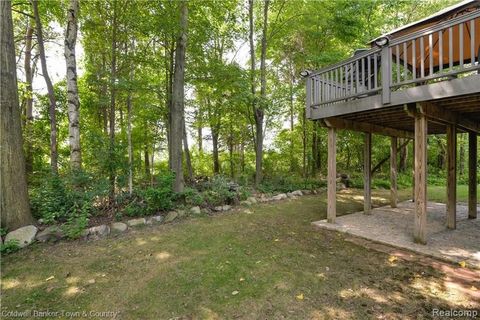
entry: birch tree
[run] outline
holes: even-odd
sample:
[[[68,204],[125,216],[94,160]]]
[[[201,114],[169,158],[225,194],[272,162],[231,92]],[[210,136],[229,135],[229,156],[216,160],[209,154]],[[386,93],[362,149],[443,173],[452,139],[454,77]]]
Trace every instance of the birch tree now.
[[[68,116],[69,122],[69,135],[70,157],[70,164],[72,169],[77,170],[81,168],[81,155],[80,136],[79,113],[79,100],[77,80],[76,54],[75,49],[77,36],[78,24],[79,4],[78,0],[70,0],[69,7],[67,13],[67,25],[65,35],[65,43],[64,52],[66,63],[67,91]]]

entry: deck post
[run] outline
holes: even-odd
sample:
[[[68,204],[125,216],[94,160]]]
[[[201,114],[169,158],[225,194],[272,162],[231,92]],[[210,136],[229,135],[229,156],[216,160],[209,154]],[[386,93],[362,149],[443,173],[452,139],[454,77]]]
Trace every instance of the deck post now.
[[[390,203],[392,208],[396,208],[397,206],[397,137],[391,137],[390,156]]]
[[[426,187],[427,161],[427,119],[423,113],[419,112],[415,114],[415,192],[415,210],[414,233],[414,242],[422,244],[426,244],[427,203],[427,191]]]
[[[456,130],[455,125],[449,124],[446,129],[447,143],[447,202],[446,206],[447,216],[447,229],[456,229],[456,159],[457,147]]]
[[[416,197],[415,196],[415,191],[416,193],[415,186],[415,139],[413,139],[412,142],[412,152],[413,156],[412,171],[412,202],[414,202]]]
[[[336,129],[328,126],[328,178],[327,201],[327,221],[330,223],[335,223],[336,213]]]
[[[469,132],[469,180],[468,185],[469,183],[468,194],[468,219],[476,219],[477,217],[477,163],[478,159],[477,142],[477,135],[473,132]]]
[[[371,165],[372,137],[371,133],[365,133],[364,140],[364,214],[371,214]]]

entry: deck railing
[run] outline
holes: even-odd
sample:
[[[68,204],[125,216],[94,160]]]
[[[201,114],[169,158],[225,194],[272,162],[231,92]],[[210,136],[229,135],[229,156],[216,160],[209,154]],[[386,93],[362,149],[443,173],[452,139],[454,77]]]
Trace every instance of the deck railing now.
[[[346,60],[318,71],[308,76],[306,80],[307,98],[307,107],[316,107],[333,104],[351,99],[361,98],[369,95],[381,93],[383,104],[389,104],[391,92],[413,86],[425,84],[435,81],[449,80],[462,74],[480,70],[480,9],[395,39],[382,48],[373,48],[355,55]]]

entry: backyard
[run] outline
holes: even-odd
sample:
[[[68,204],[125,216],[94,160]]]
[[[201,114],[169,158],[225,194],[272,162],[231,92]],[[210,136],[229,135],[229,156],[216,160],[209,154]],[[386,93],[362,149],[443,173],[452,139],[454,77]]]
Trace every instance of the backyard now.
[[[227,213],[189,218],[176,223],[133,229],[125,234],[96,241],[60,242],[56,244],[36,244],[2,259],[2,315],[8,315],[8,310],[31,310],[57,312],[86,312],[98,319],[102,316],[120,319],[159,319],[276,318],[345,319],[349,318],[410,319],[430,318],[434,309],[452,309],[479,308],[477,292],[480,283],[477,271],[451,266],[424,258],[403,259],[385,251],[381,252],[353,243],[340,234],[314,229],[310,222],[325,218],[326,196],[322,193],[297,199],[238,208]],[[339,215],[355,212],[363,209],[362,190],[349,189],[339,192],[337,203]],[[387,203],[389,190],[375,190],[372,197],[375,206]],[[467,275],[461,283],[455,283],[445,270],[451,270],[455,273]],[[400,190],[400,200],[408,199],[412,191]],[[441,197],[445,189],[435,186],[434,197]],[[465,196],[459,187],[459,201],[464,201]]]

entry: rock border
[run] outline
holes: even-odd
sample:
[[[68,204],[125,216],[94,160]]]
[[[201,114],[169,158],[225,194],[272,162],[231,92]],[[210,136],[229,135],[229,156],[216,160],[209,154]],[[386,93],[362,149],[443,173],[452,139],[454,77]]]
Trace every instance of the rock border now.
[[[125,221],[118,221],[112,222],[108,225],[104,224],[91,227],[84,230],[81,237],[85,240],[97,240],[105,237],[111,234],[121,234],[126,232],[130,229],[147,225],[162,224],[168,224],[188,214],[197,215],[202,213],[223,212],[230,211],[239,206],[226,205],[213,207],[212,210],[206,209],[202,210],[198,205],[190,208],[173,210],[164,215],[156,215],[148,217],[133,218]],[[5,242],[15,240],[18,242],[20,248],[23,248],[36,241],[41,242],[56,242],[65,238],[58,225],[49,226],[42,230],[33,225],[28,225],[9,232],[5,238]],[[301,196],[316,194],[324,189],[311,190],[296,190],[292,192],[275,194],[269,197],[265,194],[258,194],[257,197],[251,196],[240,202],[240,206],[250,206],[259,203],[264,203],[289,199],[295,199]]]

